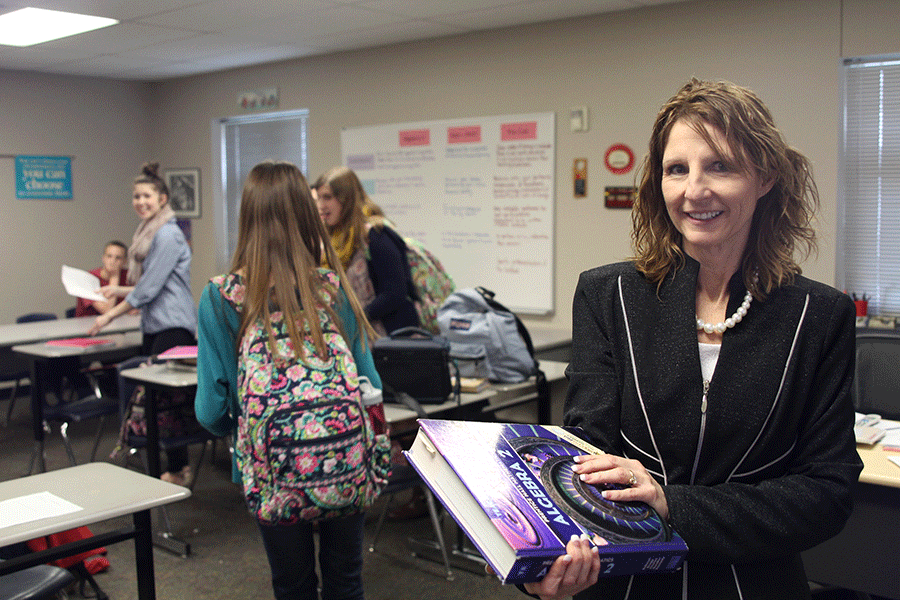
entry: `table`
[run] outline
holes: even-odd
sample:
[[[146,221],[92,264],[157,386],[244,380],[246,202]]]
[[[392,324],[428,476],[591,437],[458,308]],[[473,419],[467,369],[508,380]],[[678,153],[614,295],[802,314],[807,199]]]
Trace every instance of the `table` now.
[[[0,373],[7,375],[21,372],[28,366],[25,360],[11,350],[13,346],[66,338],[84,337],[95,321],[95,317],[77,317],[73,318],[0,325]],[[140,331],[140,315],[124,315],[116,319],[101,331],[101,336],[136,331]]]
[[[538,400],[533,378],[524,382],[511,384],[501,383],[490,384],[482,391],[475,393],[462,393],[458,404],[454,397],[440,404],[421,404],[423,409],[430,418],[447,418],[451,414],[455,418],[467,418],[474,419],[492,413],[502,420],[509,415],[511,410],[524,404]],[[547,414],[549,423],[562,423],[562,407],[567,387],[565,376],[566,363],[556,361],[542,360],[539,365],[544,372],[551,387],[550,407],[538,407],[536,415]],[[419,417],[414,411],[400,404],[385,402],[384,407],[386,419],[396,435],[412,432],[418,429],[414,421]],[[536,417],[529,414],[519,421],[524,422],[536,422]]]
[[[156,597],[152,542],[151,509],[184,499],[192,495],[188,489],[107,463],[91,463],[7,481],[0,483],[0,502],[39,492],[48,492],[81,507],[79,511],[0,528],[0,545],[8,545],[129,514],[133,515],[133,525],[53,548],[0,562],[0,575],[24,569],[69,555],[130,539],[134,539],[138,594],[139,600],[152,600]]]
[[[0,348],[6,348],[22,344],[52,340],[86,336],[88,331],[94,324],[96,317],[88,316],[54,320],[0,325]],[[140,330],[140,315],[123,315],[113,321],[100,332],[101,336],[117,333],[126,333]]]
[[[12,351],[29,361],[31,385],[31,405],[34,446],[29,474],[33,473],[36,458],[39,472],[45,471],[43,413],[44,399],[48,375],[53,372],[76,372],[85,361],[118,361],[137,354],[141,346],[142,336],[137,330],[126,333],[103,335],[98,339],[110,340],[110,344],[87,346],[59,346],[49,345],[44,341],[13,346]]]
[[[854,496],[854,509],[844,528],[837,536],[802,554],[808,579],[818,583],[889,598],[900,599],[900,579],[898,575],[898,557],[897,550],[900,546],[900,467],[888,460],[888,456],[900,456],[900,452],[885,451],[881,446],[871,447],[858,446],[858,451],[864,465]]]
[[[570,359],[572,337],[571,328],[556,328],[530,324],[527,326],[535,352],[535,357],[543,364],[546,359],[568,363]]]
[[[196,368],[182,366],[174,362],[165,362],[151,365],[122,370],[120,374],[124,378],[144,385],[148,392],[145,407],[145,416],[147,429],[146,442],[147,468],[148,475],[158,479],[161,473],[159,435],[156,400],[159,393],[182,391],[196,391],[197,383],[197,373]],[[190,544],[177,538],[169,532],[159,532],[155,539],[156,544],[165,549],[183,556],[190,555]]]

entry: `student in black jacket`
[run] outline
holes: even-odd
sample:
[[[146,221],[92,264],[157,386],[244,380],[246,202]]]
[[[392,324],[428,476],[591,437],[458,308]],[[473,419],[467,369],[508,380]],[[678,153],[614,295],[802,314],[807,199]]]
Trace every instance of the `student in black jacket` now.
[[[379,334],[383,335],[404,327],[419,326],[419,319],[414,303],[416,296],[407,259],[405,242],[385,221],[378,208],[369,198],[356,174],[349,167],[333,167],[313,184],[317,206],[354,291],[365,309],[366,315]]]
[[[851,399],[855,340],[854,305],[844,293],[801,276],[795,253],[814,249],[815,235],[809,222],[819,201],[807,159],[786,144],[763,103],[749,90],[730,84],[691,80],[661,109],[655,122],[633,212],[635,259],[583,272],[573,300],[573,340],[565,423],[582,427],[607,454],[582,459],[577,470],[587,484],[616,483],[626,487],[606,492],[610,499],[648,502],[685,540],[690,550],[684,568],[671,574],[598,579],[600,563],[588,540],[570,541],[567,556],[559,558],[542,582],[524,586],[546,600],[573,596],[577,599],[709,599],[807,598],[810,594],[799,553],[839,533],[852,508],[851,493],[862,467],[855,448]]]

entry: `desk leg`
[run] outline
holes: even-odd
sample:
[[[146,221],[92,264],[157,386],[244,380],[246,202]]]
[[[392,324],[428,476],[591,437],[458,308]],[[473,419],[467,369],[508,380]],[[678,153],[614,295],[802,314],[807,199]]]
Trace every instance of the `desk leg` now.
[[[147,434],[146,438],[147,442],[146,450],[148,474],[155,478],[159,478],[161,474],[159,432],[157,414],[157,402],[160,393],[154,386],[147,386],[147,400],[145,408]],[[164,526],[155,537],[154,542],[160,548],[186,558],[190,553],[190,544],[172,535],[165,507],[161,507],[158,511],[159,520]]]
[[[145,408],[146,424],[147,433],[146,440],[147,445],[146,447],[148,474],[154,478],[159,478],[161,474],[160,456],[159,433],[157,414],[157,405],[158,391],[151,386],[147,386],[147,400]]]
[[[34,444],[28,475],[34,474],[35,464],[37,462],[38,473],[46,472],[44,445],[45,434],[43,426],[43,397],[44,391],[43,380],[47,374],[41,362],[33,357],[30,361],[30,380],[32,424]]]
[[[155,585],[155,577],[153,557],[153,545],[152,522],[150,509],[137,512],[133,515],[135,530],[135,552],[138,594],[139,600],[155,600],[156,596]]]

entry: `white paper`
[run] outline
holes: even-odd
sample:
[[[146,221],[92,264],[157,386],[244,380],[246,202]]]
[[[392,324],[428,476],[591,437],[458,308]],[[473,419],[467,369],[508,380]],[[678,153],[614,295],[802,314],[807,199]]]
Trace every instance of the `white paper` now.
[[[63,265],[61,275],[63,284],[68,294],[77,297],[97,301],[104,301],[108,299],[95,291],[101,287],[99,278],[86,271]]]
[[[882,438],[881,442],[883,446],[889,446],[893,448],[900,447],[900,421],[895,421],[882,419],[878,426],[884,430],[886,435]]]
[[[80,506],[74,504],[49,492],[36,493],[0,501],[0,529],[46,518],[54,517],[72,513],[83,510]]]
[[[889,460],[895,464],[899,467],[900,467],[900,457],[889,457]]]

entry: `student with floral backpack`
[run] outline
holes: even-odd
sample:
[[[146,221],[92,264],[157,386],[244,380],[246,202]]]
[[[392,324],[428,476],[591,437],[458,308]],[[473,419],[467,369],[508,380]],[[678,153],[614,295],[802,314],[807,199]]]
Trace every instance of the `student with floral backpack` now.
[[[363,512],[375,499],[389,476],[389,443],[383,431],[375,431],[372,421],[384,423],[382,406],[364,407],[360,382],[366,377],[376,389],[382,386],[367,343],[374,333],[353,293],[346,293],[347,279],[313,203],[306,181],[294,164],[266,162],[253,167],[244,186],[240,211],[238,241],[230,272],[212,279],[204,290],[199,307],[197,419],[216,435],[234,434],[235,481],[242,483],[248,508],[257,520],[271,568],[273,590],[277,599],[318,599],[313,528],[318,526],[323,600],[363,600],[362,572]]]

